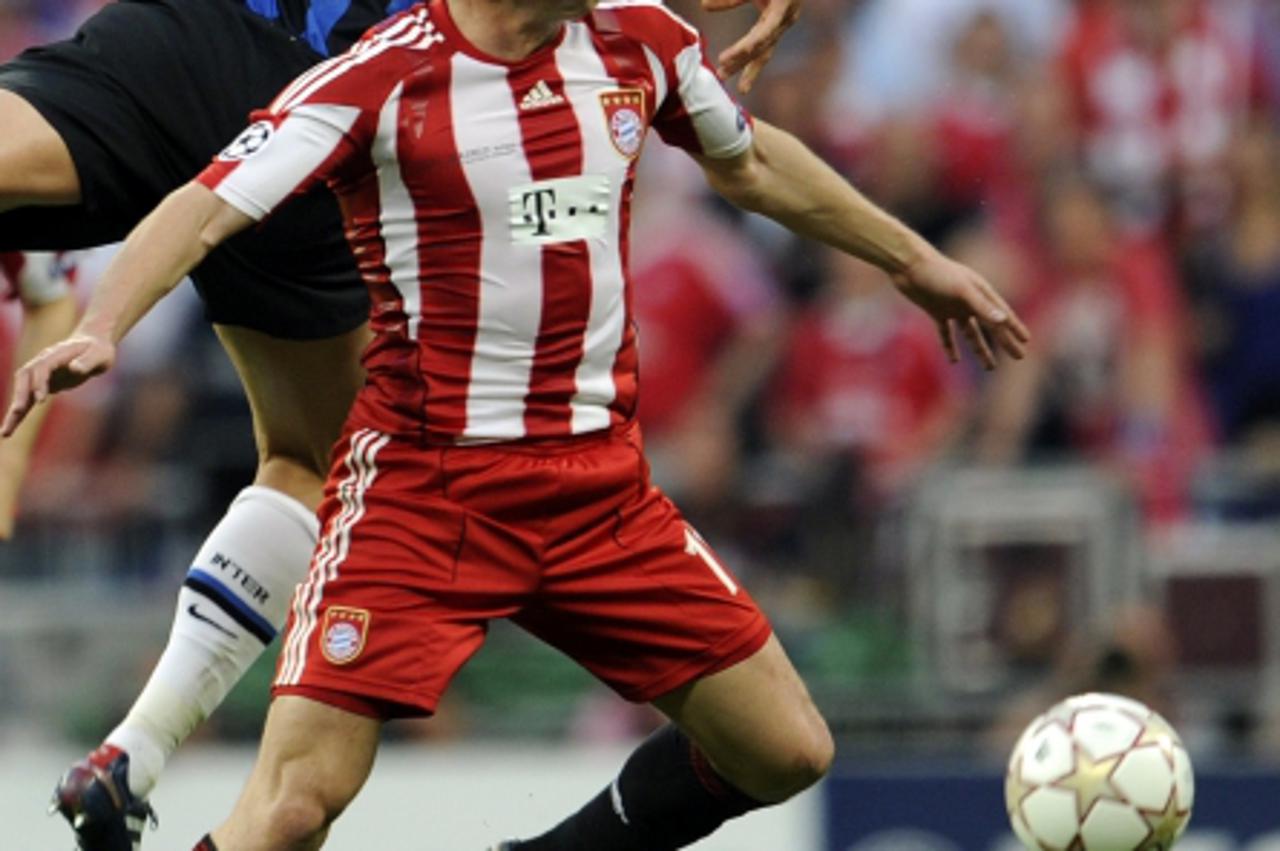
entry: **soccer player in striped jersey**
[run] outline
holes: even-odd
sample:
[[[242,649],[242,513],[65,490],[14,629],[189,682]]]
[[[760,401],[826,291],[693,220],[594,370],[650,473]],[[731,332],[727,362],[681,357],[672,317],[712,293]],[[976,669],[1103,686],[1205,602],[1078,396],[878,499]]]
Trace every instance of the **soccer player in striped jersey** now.
[[[240,375],[252,410],[260,459],[255,482],[238,496],[195,558],[180,594],[171,638],[152,677],[130,712],[101,747],[67,771],[55,793],[55,803],[76,829],[78,845],[86,851],[127,851],[136,847],[149,809],[145,800],[173,749],[214,709],[283,624],[287,601],[304,574],[317,532],[315,518],[329,450],[362,376],[357,355],[367,341],[367,297],[341,230],[341,220],[331,194],[321,188],[296,201],[261,228],[232,240],[194,269],[192,276],[220,337]],[[190,179],[242,125],[244,117],[306,68],[350,46],[366,29],[410,4],[405,0],[120,0],[91,17],[72,40],[39,47],[0,67],[0,247],[69,249],[119,240],[168,193]],[[800,0],[766,0],[758,25],[721,58],[727,74],[745,68],[741,84],[747,87],[798,10]],[[10,516],[3,497],[16,493],[37,423],[32,422],[0,451],[0,531]],[[48,327],[49,318],[72,323],[69,300],[32,311],[29,332]],[[746,0],[708,0],[708,6],[731,7]]]
[[[111,366],[116,342],[159,297],[215,247],[321,180],[338,196],[371,303],[374,340],[363,356],[369,376],[345,425],[321,507],[322,536],[307,580],[295,593],[259,762],[230,820],[201,845],[225,850],[319,847],[328,825],[364,783],[384,719],[432,713],[452,677],[483,641],[488,620],[505,617],[561,649],[629,700],[652,702],[674,722],[636,750],[610,788],[549,834],[511,847],[522,849],[661,849],[682,847],[751,809],[785,800],[823,775],[832,757],[831,737],[766,620],[735,576],[649,479],[633,414],[637,398],[636,337],[629,310],[627,230],[635,164],[650,129],[697,158],[713,187],[731,201],[889,270],[903,293],[930,313],[952,358],[959,330],[985,364],[995,367],[992,344],[1019,358],[1028,339],[1024,326],[982,277],[948,259],[865,199],[790,135],[746,116],[720,87],[696,32],[654,2],[625,0],[595,6],[590,0],[432,0],[378,28],[349,52],[299,77],[191,184],[173,194],[135,231],[103,280],[77,334],[20,370],[4,430],[12,429],[37,398],[76,385]]]

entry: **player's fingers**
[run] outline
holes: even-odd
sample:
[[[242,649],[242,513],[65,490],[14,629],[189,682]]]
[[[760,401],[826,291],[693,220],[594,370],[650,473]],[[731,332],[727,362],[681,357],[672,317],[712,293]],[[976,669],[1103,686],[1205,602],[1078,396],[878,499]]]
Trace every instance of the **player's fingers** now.
[[[30,391],[30,377],[28,368],[22,367],[15,374],[11,403],[0,426],[0,436],[9,437],[25,417],[31,406]]]
[[[720,75],[725,78],[732,76],[751,64],[755,66],[746,85],[748,90],[770,58],[783,35],[799,17],[798,3],[793,0],[771,0],[753,27],[739,40],[721,53],[718,58]]]
[[[35,403],[43,402],[49,393],[49,384],[52,367],[47,354],[39,357],[30,365],[31,375],[30,391]]]
[[[972,305],[975,311],[991,324],[1006,325],[1012,335],[1025,343],[1031,342],[1032,334],[1023,321],[1005,299],[986,279],[979,275],[976,281],[978,292],[983,295],[979,305]]]
[[[962,323],[962,328],[972,350],[986,370],[993,370],[996,366],[996,359],[986,339],[981,326],[975,317],[971,317]]]
[[[943,320],[937,321],[937,328],[942,345],[950,363],[954,364],[959,361],[959,355],[954,336],[954,330],[951,320]]]
[[[100,348],[92,347],[86,350],[69,362],[68,369],[73,373],[80,376],[91,377],[107,370],[110,366],[111,356]]]
[[[749,94],[753,87],[759,75],[771,59],[776,48],[776,43],[769,48],[745,67],[738,83],[738,89],[741,94]]]
[[[1007,354],[1015,359],[1020,360],[1024,359],[1026,355],[1026,344],[1019,336],[1017,331],[1011,323],[1007,322],[993,327],[990,332],[998,347]]]

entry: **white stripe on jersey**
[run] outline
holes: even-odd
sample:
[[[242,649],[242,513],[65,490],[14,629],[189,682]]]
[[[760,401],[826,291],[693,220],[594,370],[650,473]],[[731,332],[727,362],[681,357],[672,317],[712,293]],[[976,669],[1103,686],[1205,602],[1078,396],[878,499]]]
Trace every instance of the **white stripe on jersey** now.
[[[339,146],[360,115],[359,109],[351,106],[325,105],[303,105],[292,111],[274,132],[272,137],[258,152],[243,159],[215,189],[216,194],[240,211],[256,220],[261,220],[280,204],[318,169]]]
[[[455,147],[462,156],[463,173],[477,205],[482,229],[478,319],[467,399],[466,438],[476,440],[513,439],[525,435],[524,413],[541,320],[543,296],[542,253],[540,245],[514,243],[510,234],[508,188],[530,183],[532,179],[523,144],[520,126],[505,67],[478,61],[462,53],[452,56],[451,98]],[[514,153],[477,162],[464,155],[466,151],[515,144]]]
[[[642,45],[655,87],[655,109],[659,107],[665,102],[669,88],[669,82],[662,61],[648,45]]]
[[[592,279],[590,310],[583,342],[583,356],[576,372],[576,393],[572,400],[572,432],[576,434],[607,428],[610,423],[609,405],[618,393],[613,376],[613,366],[622,343],[626,314],[623,271],[620,252],[622,193],[622,180],[613,180],[610,186],[608,223],[603,236],[587,241]],[[565,92],[581,129],[583,174],[607,174],[616,169],[619,156],[605,129],[599,93],[618,87],[593,45],[589,28],[584,23],[570,23],[562,45],[556,50],[555,61],[566,83]]]
[[[278,97],[275,105],[277,111],[284,111],[305,100],[324,86],[351,70],[372,60],[388,50],[401,47],[425,49],[442,40],[442,36],[426,18],[424,9],[417,14],[408,16],[390,27],[370,41],[360,42],[357,49],[349,52],[317,75],[306,75],[309,79],[304,83],[289,86],[294,92]]]
[[[401,101],[404,85],[402,81],[393,91],[380,112],[377,134],[372,147],[372,159],[377,172],[379,188],[380,229],[385,251],[385,264],[390,273],[390,281],[400,295],[403,311],[408,318],[406,331],[409,340],[416,340],[421,319],[421,278],[418,223],[413,200],[402,178],[399,154],[399,120]]]
[[[364,52],[369,43],[361,41],[355,44],[350,51],[323,61],[301,74],[278,94],[269,108],[273,112],[281,112],[299,100],[296,94],[322,77],[328,80],[340,75],[342,69],[350,68],[352,56]],[[411,17],[407,17],[388,28],[387,33],[393,35],[404,31],[413,26],[415,20]]]
[[[703,55],[699,43],[684,48],[677,56],[675,64],[679,80],[678,95],[692,123],[704,154],[712,158],[731,158],[750,148],[752,133],[739,127],[739,110],[713,72],[703,64]]]

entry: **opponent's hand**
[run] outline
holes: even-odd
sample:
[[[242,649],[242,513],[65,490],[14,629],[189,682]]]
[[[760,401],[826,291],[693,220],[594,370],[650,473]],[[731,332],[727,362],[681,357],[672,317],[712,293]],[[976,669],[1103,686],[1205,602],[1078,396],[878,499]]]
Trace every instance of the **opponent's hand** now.
[[[931,252],[920,261],[891,277],[904,295],[931,316],[936,323],[943,347],[952,363],[957,362],[959,357],[955,333],[958,326],[971,349],[986,369],[993,369],[997,366],[996,349],[1018,360],[1024,357],[1030,334],[1026,326],[990,284],[973,270],[936,252]]]
[[[799,19],[801,0],[752,0],[760,10],[760,16],[755,25],[739,40],[720,54],[718,71],[723,78],[731,77],[741,71],[742,75],[738,83],[738,90],[744,94],[749,92],[761,71],[770,60],[782,36]],[[708,11],[724,11],[744,5],[749,0],[702,0],[702,7]]]
[[[106,340],[86,335],[76,335],[45,349],[15,373],[12,400],[0,429],[0,436],[9,437],[32,409],[51,395],[71,389],[110,369],[115,362],[115,346]]]

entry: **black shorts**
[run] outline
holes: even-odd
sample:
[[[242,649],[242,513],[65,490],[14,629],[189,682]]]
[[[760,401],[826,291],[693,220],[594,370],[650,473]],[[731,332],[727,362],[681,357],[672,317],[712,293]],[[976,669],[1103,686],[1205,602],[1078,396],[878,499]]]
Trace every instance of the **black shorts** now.
[[[0,215],[0,250],[67,250],[114,242],[122,238],[169,193],[194,177],[246,126],[250,111],[268,104],[293,78],[322,59],[306,44],[230,0],[118,0],[94,15],[71,40],[32,49],[0,68],[0,87],[21,96],[38,110],[67,143],[79,174],[83,200],[76,206],[23,208]],[[211,322],[248,327],[284,339],[318,339],[349,331],[367,319],[368,298],[343,232],[338,202],[325,188],[291,200],[264,223],[220,246],[192,275]]]

